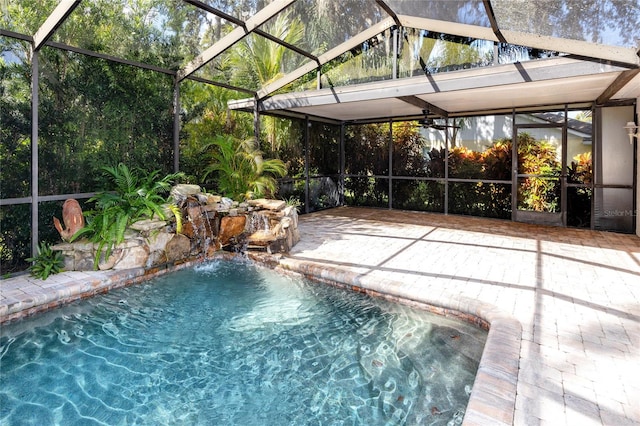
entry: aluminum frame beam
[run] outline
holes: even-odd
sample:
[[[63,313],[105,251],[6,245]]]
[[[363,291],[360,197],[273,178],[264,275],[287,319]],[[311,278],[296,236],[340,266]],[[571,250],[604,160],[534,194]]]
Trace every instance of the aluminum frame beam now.
[[[245,27],[245,22],[228,14],[206,4],[198,0],[184,0],[185,2],[215,15],[221,18],[233,23],[238,26]],[[295,52],[312,60],[317,61],[317,57],[309,52],[306,51],[264,31],[256,28],[253,32],[270,40]]]
[[[412,95],[407,96],[400,96],[396,98],[400,100],[415,106],[423,110],[424,111],[428,111],[433,114],[437,115],[444,118],[448,118],[448,113],[447,111],[432,104],[422,99]]]
[[[389,6],[388,6],[384,0],[375,0],[379,7],[380,7],[391,17],[393,18],[395,23],[397,24],[395,25],[399,27],[402,25],[401,24],[394,10]]]
[[[62,0],[50,15],[48,16],[46,20],[36,32],[33,37],[33,43],[34,51],[38,50],[46,43],[56,30],[82,1],[80,0]]]
[[[640,67],[640,59],[635,48],[628,48],[616,46],[598,44],[585,41],[554,37],[497,28],[499,33],[497,35],[492,28],[423,18],[404,15],[397,15],[403,26],[435,32],[487,40],[540,49],[578,55],[588,58],[613,61],[626,64],[633,68]],[[500,39],[499,34],[504,40]]]
[[[431,19],[405,15],[398,15],[398,18],[404,27],[426,30],[427,31],[454,35],[463,37],[467,37],[488,40],[497,42],[500,41],[490,27],[485,27]]]
[[[32,257],[36,257],[38,253],[39,235],[39,144],[38,142],[39,132],[39,53],[35,48],[32,55],[31,71],[32,69],[31,84],[31,105],[32,109],[31,114],[31,216],[31,251]]]
[[[626,71],[620,74],[616,79],[596,100],[596,105],[601,105],[605,104],[620,90],[624,87],[635,78],[636,75],[640,74],[640,69],[635,69]]]
[[[586,77],[605,73],[624,72],[626,68],[609,64],[586,61],[564,57],[553,58],[516,64],[510,64],[455,72],[370,83],[335,88],[278,95],[262,100],[262,111],[320,106],[333,104],[395,98],[407,101],[402,97],[418,97],[436,93],[457,92],[464,90],[477,89],[519,84],[526,82],[522,75],[522,69],[526,70],[527,76],[534,82],[581,76]],[[228,102],[230,109],[253,109],[255,99],[242,99]],[[450,114],[457,111],[447,111]]]
[[[536,34],[507,30],[501,30],[501,31],[508,43],[545,50],[555,51],[583,56],[587,58],[591,58],[612,61],[627,64],[634,68],[640,67],[640,60],[634,48],[630,48],[592,43],[584,41],[553,37]]]
[[[360,33],[343,43],[318,56],[318,63],[308,63],[302,66],[270,84],[262,87],[258,92],[258,98],[263,99],[283,87],[308,73],[313,71],[325,64],[366,41],[388,29],[395,25],[394,21],[392,17],[388,17],[375,25]]]
[[[177,75],[178,81],[185,79],[196,71],[252,32],[271,18],[297,0],[275,0],[259,11],[245,22],[243,27],[237,27],[217,42],[195,58],[182,69],[178,71]]]
[[[499,41],[503,43],[508,43],[502,34],[497,22],[494,11],[493,12],[493,7],[490,0],[483,0],[483,4],[492,29],[495,35]]]

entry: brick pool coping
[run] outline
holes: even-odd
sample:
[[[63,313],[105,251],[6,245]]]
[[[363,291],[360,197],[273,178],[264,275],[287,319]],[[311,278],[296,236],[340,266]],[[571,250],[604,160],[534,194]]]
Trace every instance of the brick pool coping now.
[[[123,270],[91,271],[68,271],[50,276],[46,281],[24,274],[0,281],[0,324],[8,323],[42,312],[50,310],[73,301],[90,297],[118,288],[146,281],[154,277],[178,270],[199,263],[195,261],[189,261],[181,264],[171,265],[152,269],[138,268]]]
[[[252,261],[286,274],[296,274],[320,282],[415,306],[442,315],[456,317],[474,324],[489,331],[464,419],[464,425],[509,425],[513,423],[521,337],[521,327],[519,322],[491,305],[463,297],[452,299],[442,295],[417,293],[401,283],[392,281],[368,280],[356,273],[338,268],[290,258],[263,254],[250,255]],[[164,274],[200,264],[204,260],[192,260],[179,264],[150,269],[139,268],[124,270],[64,272],[50,277],[45,281],[24,275],[1,281],[0,324],[7,323],[58,307],[67,303],[145,281]],[[225,258],[231,259],[239,256],[227,253],[220,253],[206,261]]]

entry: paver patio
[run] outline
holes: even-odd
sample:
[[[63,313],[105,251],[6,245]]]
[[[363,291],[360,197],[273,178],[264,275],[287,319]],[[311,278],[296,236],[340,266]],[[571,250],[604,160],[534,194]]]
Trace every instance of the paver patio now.
[[[467,297],[491,304],[512,315],[523,325],[514,424],[520,425],[615,425],[640,424],[640,264],[640,239],[636,236],[594,231],[549,227],[470,217],[358,208],[338,208],[301,217],[302,240],[293,250],[289,257],[348,269],[369,280],[402,282],[416,292],[444,294],[448,298]]]
[[[426,300],[472,300],[486,306],[493,306],[518,320],[523,325],[513,423],[517,425],[625,425],[640,424],[640,259],[640,238],[636,236],[594,231],[548,227],[479,218],[372,209],[343,207],[300,216],[301,240],[289,255],[279,260],[282,266],[291,269],[304,265],[315,265],[316,271],[342,271],[352,279],[370,288],[405,295],[420,294]],[[36,298],[53,306],[48,292],[68,293],[69,287],[96,289],[105,282],[141,279],[142,270],[114,273],[65,273],[54,282],[35,280],[26,276],[0,281],[0,314],[5,315],[9,307]],[[463,311],[467,302],[457,304]]]

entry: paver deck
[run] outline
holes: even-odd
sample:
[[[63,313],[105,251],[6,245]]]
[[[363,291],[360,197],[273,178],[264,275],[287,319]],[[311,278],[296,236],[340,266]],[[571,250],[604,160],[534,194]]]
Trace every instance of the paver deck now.
[[[514,421],[515,425],[640,425],[640,238],[636,236],[593,231],[540,226],[479,218],[354,208],[339,208],[301,217],[302,240],[290,254],[291,258],[317,262],[350,270],[368,280],[403,282],[413,292],[439,293],[451,299],[466,297],[493,305],[515,317],[523,326]]]
[[[513,423],[517,425],[640,425],[640,266],[640,237],[593,231],[539,226],[479,218],[344,207],[301,216],[299,228],[302,238],[289,255],[280,260],[281,266],[291,268],[309,265],[329,280],[336,280],[336,272],[372,290],[409,296],[422,295],[425,300],[451,301],[450,306],[482,316],[496,317],[496,312],[504,312],[522,324]],[[6,315],[9,307],[36,298],[50,304],[50,292],[65,293],[74,280],[91,282],[90,287],[120,279],[140,279],[142,271],[124,273],[66,273],[59,279],[69,284],[43,282],[26,276],[0,281],[0,315]],[[502,395],[500,385],[489,394],[497,399],[514,395]],[[483,422],[481,409],[475,423],[492,424],[490,419]],[[490,385],[495,369],[484,383]],[[492,358],[499,358],[501,353],[492,353]],[[508,341],[508,333],[501,337]]]

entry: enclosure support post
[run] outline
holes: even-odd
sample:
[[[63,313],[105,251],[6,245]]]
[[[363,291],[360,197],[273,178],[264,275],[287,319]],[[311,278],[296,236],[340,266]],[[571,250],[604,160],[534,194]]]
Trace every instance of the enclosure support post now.
[[[591,193],[590,212],[590,229],[595,229],[595,210],[596,206],[595,199],[596,195],[595,190],[595,184],[597,181],[597,172],[599,169],[599,160],[597,156],[596,149],[599,143],[599,121],[597,117],[597,112],[598,110],[597,105],[594,101],[591,106],[592,126],[592,131],[591,135],[592,139],[591,149],[592,167],[592,178],[590,184]]]
[[[393,202],[393,121],[391,118],[389,121],[388,152],[388,208],[392,210]]]
[[[564,116],[562,128],[562,149],[560,183],[560,190],[561,218],[562,226],[566,227],[568,219],[568,202],[567,197],[568,193],[567,184],[567,165],[568,161],[567,157],[568,139],[568,105],[565,104]]]
[[[32,258],[37,255],[37,248],[39,240],[39,231],[38,233],[39,222],[38,218],[39,214],[39,200],[38,196],[39,192],[38,180],[39,170],[38,141],[39,115],[39,52],[33,48],[32,55],[32,66],[31,97],[32,101],[31,106],[31,113],[32,117],[31,122],[31,186],[31,248]]]
[[[449,146],[451,138],[450,137],[449,126],[450,122],[448,117],[445,117],[445,123],[446,127],[444,132],[445,136],[445,144],[444,167],[444,205],[443,212],[445,215],[449,213],[449,191],[448,193],[449,185],[449,160],[448,162],[449,154]]]
[[[255,142],[254,140],[255,149],[260,150],[260,125],[259,104],[260,102],[257,96],[254,99],[254,111],[253,109],[254,117],[254,134]]]
[[[174,77],[173,109],[173,169],[175,173],[179,172],[180,152],[179,142],[180,128],[181,125],[180,120],[180,81]]]
[[[309,157],[310,159],[309,150],[309,129],[311,125],[310,121],[308,116],[305,116],[305,121],[304,144],[304,165],[305,187],[305,213],[309,213],[310,211],[309,207],[310,197],[309,185],[310,181],[309,172]]]
[[[345,205],[345,126],[344,122],[341,122],[340,139],[340,167],[339,171],[340,175],[339,182],[339,199],[340,205]]]
[[[393,31],[392,35],[393,47],[392,70],[392,78],[397,80],[398,76],[398,60],[399,40],[400,28],[396,27]]]
[[[515,109],[512,109],[512,188],[511,197],[512,209],[511,220],[516,221],[517,217],[518,199],[517,195],[518,185],[518,145],[518,137],[516,123],[516,113]]]

